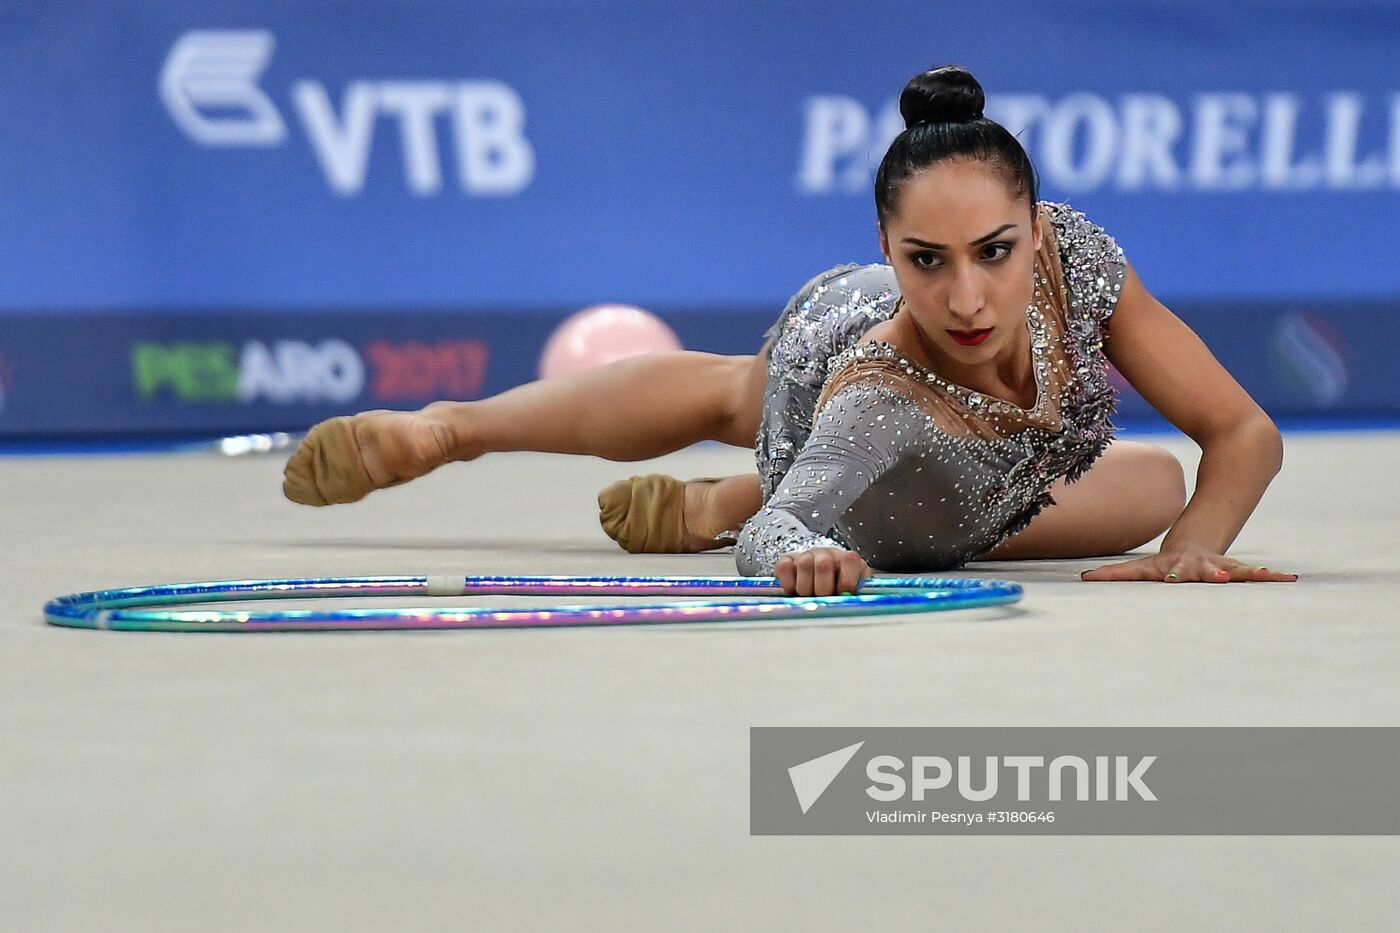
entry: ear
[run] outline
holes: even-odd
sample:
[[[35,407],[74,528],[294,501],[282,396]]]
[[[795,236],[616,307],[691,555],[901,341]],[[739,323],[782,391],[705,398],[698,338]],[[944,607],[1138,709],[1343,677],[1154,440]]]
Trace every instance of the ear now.
[[[1032,225],[1033,233],[1033,247],[1036,252],[1041,248],[1043,237],[1043,224],[1044,212],[1038,209]]]
[[[892,259],[889,246],[888,237],[883,225],[878,225],[880,248],[885,258],[886,263],[892,265]]]

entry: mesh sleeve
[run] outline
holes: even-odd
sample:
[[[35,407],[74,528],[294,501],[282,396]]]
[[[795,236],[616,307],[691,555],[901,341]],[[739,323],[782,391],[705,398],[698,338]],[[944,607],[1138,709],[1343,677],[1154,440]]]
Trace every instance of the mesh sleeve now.
[[[914,431],[895,428],[907,420],[907,401],[868,385],[854,384],[836,393],[818,413],[808,440],[773,495],[740,531],[735,551],[738,570],[746,576],[771,575],[780,557],[820,547],[845,548],[830,535],[837,521],[870,485],[899,462]]]

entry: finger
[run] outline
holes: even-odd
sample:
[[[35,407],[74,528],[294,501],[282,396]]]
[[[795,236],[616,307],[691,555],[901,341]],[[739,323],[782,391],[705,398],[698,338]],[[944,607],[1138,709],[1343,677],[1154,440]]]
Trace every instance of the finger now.
[[[1259,569],[1228,558],[1219,562],[1215,562],[1215,575],[1221,578],[1221,582],[1252,582],[1257,578]]]
[[[796,571],[795,562],[792,557],[782,557],[775,567],[775,574],[786,595],[791,596],[796,595]]]
[[[836,590],[837,594],[846,594],[855,592],[854,586],[858,586],[858,578],[854,572],[853,558],[856,556],[851,552],[844,552],[837,561],[837,573]]]
[[[1297,573],[1273,571],[1266,566],[1252,566],[1240,564],[1230,568],[1231,582],[1296,582],[1298,578]]]
[[[805,553],[795,557],[796,577],[796,595],[803,596],[813,595],[813,571],[812,554]]]
[[[1199,582],[1198,577],[1192,571],[1192,564],[1184,559],[1177,559],[1172,562],[1163,576],[1163,582],[1172,583]]]
[[[1081,573],[1081,580],[1090,581],[1097,581],[1118,579],[1119,570],[1132,562],[1130,561],[1104,565],[1085,571]]]
[[[1214,584],[1222,584],[1232,582],[1232,569],[1244,573],[1244,565],[1229,558],[1217,557],[1198,557],[1186,563],[1187,571],[1183,576],[1192,581]]]
[[[829,552],[822,551],[816,554],[813,559],[813,595],[820,596],[829,596],[834,594],[837,580],[837,559]]]
[[[1226,583],[1230,582],[1228,571],[1198,561],[1175,564],[1163,577],[1163,582],[1170,583]]]
[[[868,573],[868,568],[864,561],[855,552],[847,552],[841,559],[840,585],[838,592],[854,594],[858,592],[860,582]]]
[[[1226,584],[1235,579],[1232,573],[1232,568],[1239,568],[1240,573],[1244,573],[1244,566],[1230,559],[1196,557],[1191,559],[1184,559],[1173,565],[1166,582],[1197,582],[1211,584]]]
[[[1106,565],[1081,573],[1081,580],[1088,582],[1136,581],[1145,581],[1161,579],[1159,575],[1144,559],[1133,560]]]

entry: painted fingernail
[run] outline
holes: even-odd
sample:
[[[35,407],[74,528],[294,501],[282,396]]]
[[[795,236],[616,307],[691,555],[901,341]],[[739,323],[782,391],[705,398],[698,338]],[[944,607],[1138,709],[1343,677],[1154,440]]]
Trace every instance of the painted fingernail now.
[[[1179,575],[1173,572],[1166,575],[1166,579],[1171,580],[1175,579],[1179,579]]]
[[[1217,577],[1228,577],[1229,575],[1228,571],[1224,570],[1220,570],[1215,573]]]

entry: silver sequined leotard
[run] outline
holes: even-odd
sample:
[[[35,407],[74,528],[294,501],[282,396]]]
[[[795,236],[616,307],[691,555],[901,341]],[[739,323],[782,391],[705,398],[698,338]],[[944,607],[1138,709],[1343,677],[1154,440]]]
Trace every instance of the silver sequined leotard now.
[[[738,535],[736,562],[744,575],[770,575],[780,556],[820,546],[855,549],[876,570],[924,572],[954,568],[988,551],[1024,527],[1053,500],[1046,490],[1060,476],[1077,479],[1112,440],[1114,399],[1102,345],[1127,269],[1120,248],[1103,230],[1066,205],[1042,201],[1047,224],[1035,264],[1035,297],[1026,314],[1038,392],[1035,406],[1026,410],[948,382],[888,343],[860,340],[871,327],[891,317],[899,292],[889,265],[844,265],[817,276],[795,295],[767,337],[768,380],[756,452],[764,504]]]

